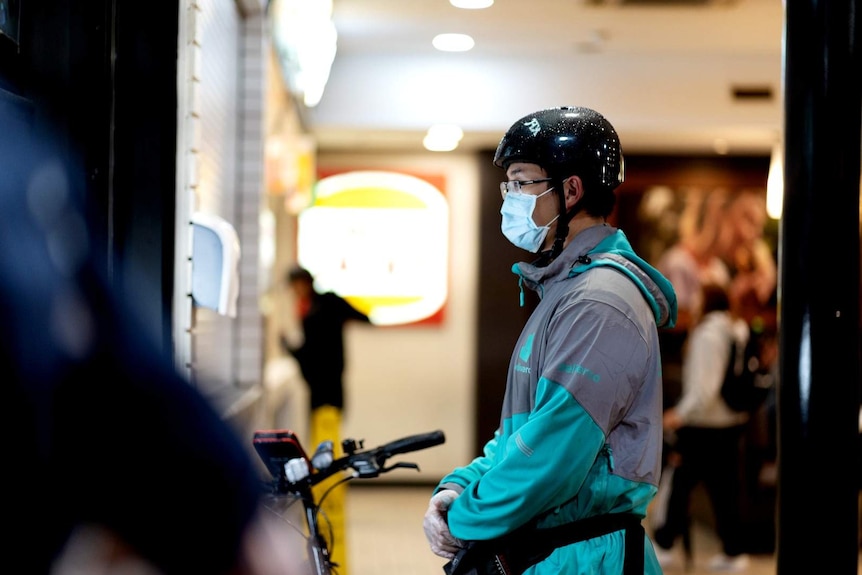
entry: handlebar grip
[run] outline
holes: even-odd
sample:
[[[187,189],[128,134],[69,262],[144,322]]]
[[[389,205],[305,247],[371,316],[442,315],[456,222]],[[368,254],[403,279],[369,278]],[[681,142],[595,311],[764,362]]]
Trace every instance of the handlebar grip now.
[[[436,431],[405,437],[388,443],[380,447],[380,451],[392,455],[420,450],[444,443],[445,441],[445,436],[442,430],[436,430]]]

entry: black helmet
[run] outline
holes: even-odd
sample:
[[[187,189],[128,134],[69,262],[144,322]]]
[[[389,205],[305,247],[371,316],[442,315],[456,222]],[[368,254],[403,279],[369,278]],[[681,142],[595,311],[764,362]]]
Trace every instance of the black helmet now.
[[[613,126],[598,112],[584,107],[559,107],[539,111],[528,115],[517,121],[502,138],[495,153],[494,164],[498,167],[506,169],[512,162],[518,161],[539,164],[553,177],[563,179],[574,174],[589,182],[598,184],[612,191],[624,181],[624,162],[619,139]]]

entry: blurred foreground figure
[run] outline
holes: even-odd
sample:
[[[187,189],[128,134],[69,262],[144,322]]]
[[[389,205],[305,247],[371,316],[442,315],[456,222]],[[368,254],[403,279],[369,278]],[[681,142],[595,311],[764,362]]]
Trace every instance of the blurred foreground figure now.
[[[0,365],[5,411],[1,422],[7,503],[3,513],[11,535],[5,539],[5,560],[17,573],[52,574],[72,535],[93,526],[113,536],[116,565],[103,565],[100,573],[110,573],[132,555],[157,573],[244,574],[277,573],[281,550],[259,510],[259,479],[248,450],[207,401],[175,371],[172,360],[158,349],[124,302],[117,301],[103,275],[106,264],[92,262],[93,232],[74,197],[70,165],[36,137],[26,110],[0,92],[0,317]]]

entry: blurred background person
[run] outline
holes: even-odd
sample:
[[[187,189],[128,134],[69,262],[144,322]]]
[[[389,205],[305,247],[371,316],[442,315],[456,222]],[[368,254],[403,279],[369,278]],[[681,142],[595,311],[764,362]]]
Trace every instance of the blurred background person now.
[[[741,518],[740,484],[741,480],[741,442],[749,413],[733,411],[721,398],[721,389],[729,363],[731,341],[744,348],[749,336],[749,325],[736,314],[737,307],[727,289],[716,284],[705,284],[702,289],[703,314],[689,334],[683,365],[683,391],[678,403],[664,412],[664,426],[670,436],[669,443],[673,447],[668,464],[672,466],[669,495],[663,523],[653,531],[657,555],[661,564],[666,567],[674,561],[673,547],[678,537],[687,536],[690,525],[690,505],[693,489],[702,482],[706,489],[714,516],[716,533],[721,542],[722,552],[710,559],[709,570],[739,572],[747,567],[749,558],[745,551]]]
[[[767,215],[764,195],[755,189],[731,193],[719,187],[710,191],[688,191],[678,227],[678,240],[661,255],[655,266],[671,281],[678,296],[679,320],[673,329],[661,332],[664,404],[666,408],[678,403],[684,387],[682,365],[690,331],[704,313],[703,286],[712,285],[734,290],[737,295],[738,312],[749,324],[773,327],[775,322],[775,298],[777,282],[777,265],[771,248],[765,238]]]
[[[758,191],[746,190],[731,194],[720,188],[707,193],[689,193],[679,224],[678,240],[662,254],[656,266],[668,277],[678,294],[680,310],[680,320],[675,328],[684,330],[697,321],[702,305],[701,285],[712,284],[729,287],[731,281],[744,274],[746,283],[743,299],[751,295],[760,306],[767,306],[777,284],[777,265],[772,250],[764,236],[767,215],[764,197]]]
[[[295,358],[309,390],[309,445],[316,449],[325,441],[331,441],[334,457],[341,457],[341,430],[344,405],[344,372],[346,364],[344,337],[344,326],[349,321],[370,323],[369,317],[334,292],[319,292],[315,289],[313,276],[308,270],[295,264],[286,272],[285,281],[295,299],[297,315],[301,320],[301,332],[293,342],[283,333],[280,339],[283,350]],[[345,497],[346,484],[327,493],[320,508],[330,525],[334,543],[331,547],[333,561],[340,565],[339,574],[346,575],[348,568],[346,561]],[[315,495],[319,498],[338,482],[339,477],[333,477],[314,487]]]
[[[345,407],[343,378],[346,365],[344,335],[344,326],[349,321],[369,323],[369,317],[355,308],[343,298],[331,291],[323,293],[316,291],[312,274],[305,268],[295,265],[288,270],[285,281],[295,298],[297,315],[301,320],[301,332],[293,340],[284,334],[280,338],[283,350],[296,359],[310,392],[310,409],[311,413],[328,406],[341,411]]]
[[[753,318],[762,314],[767,308],[774,307],[774,299],[777,283],[777,265],[773,249],[765,239],[764,232],[768,216],[766,210],[765,199],[758,191],[746,190],[732,196],[724,212],[715,249],[717,254],[728,267],[739,314],[751,323]]]
[[[727,287],[731,278],[731,271],[717,249],[722,227],[725,223],[723,213],[727,199],[724,190],[716,190],[710,193],[697,193],[693,191],[687,195],[685,207],[679,222],[678,240],[662,254],[657,263],[657,267],[671,282],[677,294],[679,309],[678,321],[675,327],[676,331],[687,331],[697,320],[702,308],[702,286],[708,283]]]

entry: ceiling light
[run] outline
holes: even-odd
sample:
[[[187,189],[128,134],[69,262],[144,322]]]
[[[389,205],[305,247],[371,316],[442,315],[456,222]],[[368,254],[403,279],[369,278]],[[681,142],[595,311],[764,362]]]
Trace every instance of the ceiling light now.
[[[466,34],[450,33],[443,33],[434,37],[432,43],[435,48],[442,51],[457,52],[467,51],[473,48],[475,43],[472,37]]]
[[[494,2],[494,0],[450,0],[450,4],[455,7],[465,9],[482,9],[490,7]]]
[[[423,140],[423,144],[426,149],[430,151],[437,151],[442,152],[455,150],[463,136],[463,130],[455,125],[439,124],[430,127],[427,132]]]
[[[275,46],[285,83],[293,95],[302,99],[306,107],[315,107],[322,97],[337,50],[337,31],[332,20],[332,0],[317,2],[307,2],[303,0],[277,0],[273,7],[272,32]]]

